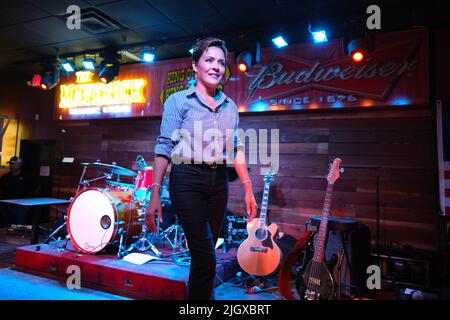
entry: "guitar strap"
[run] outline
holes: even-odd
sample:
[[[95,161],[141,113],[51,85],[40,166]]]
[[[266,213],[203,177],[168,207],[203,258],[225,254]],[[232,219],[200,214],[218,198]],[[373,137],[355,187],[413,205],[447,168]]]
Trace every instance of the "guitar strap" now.
[[[304,247],[306,243],[308,238],[314,231],[308,231],[299,239],[283,260],[280,269],[278,280],[278,286],[281,294],[285,299],[290,300],[296,300],[292,293],[291,288],[291,270],[292,266],[298,258],[299,253]]]

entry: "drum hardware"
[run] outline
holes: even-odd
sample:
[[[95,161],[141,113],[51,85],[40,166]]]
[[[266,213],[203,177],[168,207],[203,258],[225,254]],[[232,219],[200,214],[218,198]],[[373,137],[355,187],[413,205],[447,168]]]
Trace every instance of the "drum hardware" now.
[[[88,187],[90,184],[91,183],[100,180],[107,179],[111,179],[112,175],[108,174],[104,174],[106,175],[99,177],[88,180],[84,180],[81,182],[81,186],[82,184],[84,188]]]
[[[163,240],[165,239],[171,246],[173,250],[177,250],[178,249],[183,248],[183,245],[186,245],[186,240],[183,229],[182,228],[178,223],[176,220],[175,224],[171,225],[170,227],[163,231],[159,234],[159,238]],[[160,230],[159,223],[158,219],[156,221],[158,230]]]
[[[44,244],[48,243],[49,240],[53,238],[54,240],[54,235],[56,235],[60,230],[66,226],[67,221],[66,221],[62,224],[51,233],[46,240],[45,240],[41,243]],[[66,216],[64,216],[64,220],[66,220]]]
[[[148,167],[146,162],[143,156],[142,155],[138,155],[136,159],[136,163],[138,166],[139,170],[143,170],[144,168]]]
[[[134,249],[138,250],[140,252],[144,252],[150,249],[160,258],[164,257],[163,256],[162,254],[156,247],[147,237],[148,233],[147,228],[144,223],[143,218],[141,218],[142,226],[142,230],[138,240],[129,247],[125,252],[127,254],[133,250]]]
[[[112,163],[114,164],[107,164],[98,162],[94,162],[92,163],[81,163],[82,166],[88,167],[95,168],[99,170],[108,171],[110,175],[124,176],[128,176],[135,177],[137,174],[133,171],[129,169],[123,167],[117,166],[115,162]]]
[[[125,255],[126,251],[126,250],[123,244],[124,240],[124,236],[127,232],[122,228],[120,228],[118,232],[119,235],[120,233],[119,248],[117,256],[118,258],[122,258]]]
[[[227,222],[227,227],[225,231],[225,242],[227,246],[235,245],[238,246],[247,238],[248,234],[246,226],[247,224],[247,217],[226,216]]]

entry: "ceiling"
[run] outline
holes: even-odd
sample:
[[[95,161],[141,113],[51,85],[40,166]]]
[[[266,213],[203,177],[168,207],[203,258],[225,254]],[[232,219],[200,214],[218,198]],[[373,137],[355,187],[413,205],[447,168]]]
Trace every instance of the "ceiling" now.
[[[244,43],[259,40],[262,47],[270,45],[270,40],[275,33],[285,32],[290,43],[309,41],[307,27],[311,20],[321,19],[328,24],[330,32],[329,39],[344,36],[350,32],[363,29],[367,18],[366,9],[369,4],[377,4],[381,7],[382,19],[382,31],[395,30],[417,25],[423,25],[432,27],[449,26],[449,14],[443,8],[445,1],[393,0],[377,1],[355,0],[117,0],[113,1],[101,0],[16,0],[14,1],[2,1],[0,5],[0,62],[1,78],[30,76],[32,72],[39,72],[41,62],[58,54],[61,57],[75,53],[94,52],[108,47],[126,48],[132,51],[145,45],[155,48],[158,59],[167,59],[188,56],[188,50],[196,38],[209,35],[218,36],[226,40],[229,50],[238,50]],[[91,30],[87,28],[91,19],[81,24],[81,29],[70,30],[67,26],[67,8],[71,5],[77,5],[83,13],[92,12],[101,18],[106,19],[112,26],[108,29]]]

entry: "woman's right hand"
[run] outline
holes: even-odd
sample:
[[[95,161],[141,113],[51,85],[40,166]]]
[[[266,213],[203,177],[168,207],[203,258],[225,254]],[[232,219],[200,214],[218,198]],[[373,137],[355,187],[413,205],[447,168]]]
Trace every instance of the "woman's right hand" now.
[[[158,233],[159,231],[157,228],[155,221],[155,216],[156,214],[160,223],[164,222],[163,221],[162,214],[162,208],[159,196],[159,190],[154,190],[151,195],[150,200],[146,208],[145,217],[145,223],[149,231],[153,233]]]

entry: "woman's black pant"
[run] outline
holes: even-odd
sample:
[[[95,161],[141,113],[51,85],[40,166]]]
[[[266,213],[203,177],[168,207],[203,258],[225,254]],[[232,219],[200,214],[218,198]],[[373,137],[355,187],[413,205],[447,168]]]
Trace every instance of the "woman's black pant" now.
[[[182,164],[172,166],[170,177],[170,198],[186,237],[191,257],[191,261],[187,297],[194,300],[205,300],[213,298],[213,293],[216,270],[215,244],[219,235],[227,206],[228,194],[228,178],[226,166],[218,166],[215,170],[206,165],[198,165]]]

